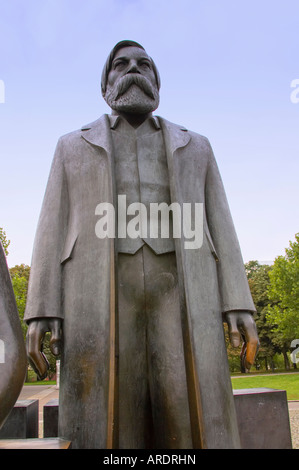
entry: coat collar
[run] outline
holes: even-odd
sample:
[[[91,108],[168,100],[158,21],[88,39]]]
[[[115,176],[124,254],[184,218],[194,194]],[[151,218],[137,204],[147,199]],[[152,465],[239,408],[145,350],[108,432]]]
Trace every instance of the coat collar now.
[[[170,122],[163,118],[159,117],[160,122],[162,130],[164,134],[165,144],[168,150],[173,154],[179,148],[185,147],[189,142],[191,138],[190,134],[186,128]]]
[[[110,123],[110,128],[112,129],[116,129],[118,126],[121,120],[125,120],[119,115],[110,115],[108,116]],[[161,128],[158,117],[156,116],[150,116],[148,119],[154,127],[157,130],[161,129]]]
[[[112,147],[111,136],[109,130],[110,122],[107,114],[103,114],[98,120],[86,125],[81,128],[81,134],[82,138],[91,144],[103,148],[109,155],[112,151]]]
[[[82,138],[93,145],[103,148],[107,153],[111,153],[112,147],[111,136],[109,130],[111,124],[108,114],[103,115],[97,120],[81,128]],[[166,145],[171,153],[174,153],[178,148],[185,147],[191,139],[190,135],[186,128],[172,123],[161,117],[154,117],[160,122],[164,135]]]

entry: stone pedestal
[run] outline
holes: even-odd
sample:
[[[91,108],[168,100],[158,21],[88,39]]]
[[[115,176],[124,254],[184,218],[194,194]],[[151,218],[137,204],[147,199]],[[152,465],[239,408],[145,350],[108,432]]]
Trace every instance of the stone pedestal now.
[[[38,400],[20,400],[17,401],[5,422],[0,431],[0,439],[17,439],[38,438]]]
[[[57,399],[53,399],[44,405],[43,410],[43,434],[44,438],[57,437],[58,435],[58,414],[59,400]]]
[[[253,389],[242,389],[233,391],[242,449],[292,449],[290,424],[286,392],[282,390],[278,390],[266,388],[257,388]],[[49,401],[44,407],[44,436],[55,437],[58,435],[58,421],[59,399]]]
[[[234,390],[234,399],[236,410],[242,449],[292,449],[291,434],[288,407],[286,392],[282,390],[278,390],[267,388],[257,388],[253,389],[244,389]]]
[[[52,449],[56,450],[65,449],[71,449],[71,442],[63,439],[58,438],[54,438],[44,439],[38,438],[40,439],[10,439],[0,440],[0,449],[10,449],[14,450],[21,449],[43,449],[47,450]]]

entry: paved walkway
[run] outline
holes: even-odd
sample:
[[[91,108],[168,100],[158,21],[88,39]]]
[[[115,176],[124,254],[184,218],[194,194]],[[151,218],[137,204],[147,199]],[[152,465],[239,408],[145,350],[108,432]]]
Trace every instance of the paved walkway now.
[[[299,401],[295,400],[291,401],[289,401],[288,404],[289,410],[299,410]]]

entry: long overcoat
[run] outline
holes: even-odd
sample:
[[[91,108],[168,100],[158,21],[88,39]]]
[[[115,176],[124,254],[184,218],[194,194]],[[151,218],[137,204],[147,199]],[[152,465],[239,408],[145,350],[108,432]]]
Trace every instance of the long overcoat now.
[[[63,349],[61,364],[59,435],[73,441],[73,447],[104,448],[117,446],[117,370],[118,366],[117,277],[117,241],[112,238],[99,239],[94,230],[99,217],[94,212],[100,202],[116,203],[113,152],[109,116],[104,115],[95,122],[60,138],[58,142],[41,211],[34,246],[25,320],[46,317],[63,318]],[[185,249],[184,238],[175,240],[180,289],[182,321],[193,444],[194,448],[234,448],[240,446],[223,330],[223,314],[229,311],[246,310],[251,312],[255,310],[245,273],[240,249],[220,175],[209,141],[204,137],[159,117],[164,137],[168,166],[172,202],[187,203],[202,203],[204,208],[203,243],[199,249]]]

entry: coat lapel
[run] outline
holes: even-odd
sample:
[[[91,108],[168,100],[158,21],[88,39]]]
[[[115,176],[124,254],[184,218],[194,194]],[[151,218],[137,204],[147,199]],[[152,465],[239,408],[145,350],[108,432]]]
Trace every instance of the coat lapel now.
[[[103,115],[97,120],[89,124],[82,127],[81,130],[82,134],[82,138],[91,144],[101,148],[105,151],[110,158],[112,154],[112,144],[110,132],[110,125],[108,115]]]
[[[81,128],[82,134],[82,138],[91,144],[103,148],[110,157],[112,154],[112,144],[110,132],[110,123],[108,115],[103,115],[97,120]],[[159,118],[164,135],[167,153],[173,155],[176,150],[187,145],[191,138],[186,128],[179,126],[168,121],[160,117]]]
[[[109,371],[108,417],[107,428],[107,441],[106,445],[108,449],[118,448],[118,380],[117,371],[118,367],[117,363],[118,353],[118,320],[117,297],[117,273],[116,269],[117,261],[117,247],[112,238],[110,241],[110,297],[109,301],[110,305],[110,332],[109,336],[110,348]],[[102,149],[106,153],[108,161],[110,201],[114,202],[114,207],[116,207],[116,195],[115,176],[114,161],[112,149],[112,141],[110,129],[110,123],[108,115],[102,115],[99,119],[92,123],[81,128],[82,138],[87,142]]]
[[[168,121],[163,118],[159,117],[159,121],[160,121],[164,136],[166,148],[166,152],[168,156],[172,157],[176,150],[179,148],[185,147],[189,142],[191,138],[190,135],[185,127],[179,126]]]
[[[192,321],[188,307],[186,279],[184,273],[184,266],[186,261],[181,239],[175,239],[178,276],[180,289],[180,298],[182,321],[182,327],[184,342],[184,349],[186,368],[186,374],[188,390],[188,397],[190,409],[191,428],[193,445],[194,448],[206,448],[202,406],[199,385],[199,379],[197,373],[194,354],[194,348],[191,330]],[[164,135],[169,174],[171,201],[180,201],[180,182],[175,157],[176,150],[186,147],[191,139],[190,135],[184,127],[178,126],[160,118],[161,125]]]

